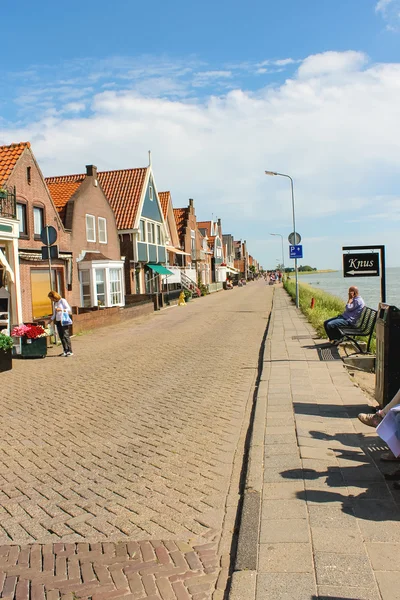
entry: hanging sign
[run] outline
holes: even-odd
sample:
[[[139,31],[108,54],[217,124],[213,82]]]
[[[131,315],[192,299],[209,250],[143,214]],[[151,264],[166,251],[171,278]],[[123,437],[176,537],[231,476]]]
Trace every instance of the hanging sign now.
[[[344,277],[371,277],[380,275],[379,254],[377,253],[352,253],[343,255],[343,273]]]

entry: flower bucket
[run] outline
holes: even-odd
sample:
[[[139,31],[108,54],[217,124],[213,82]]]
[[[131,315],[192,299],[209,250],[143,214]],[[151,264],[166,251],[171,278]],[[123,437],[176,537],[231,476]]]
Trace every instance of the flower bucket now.
[[[12,369],[12,352],[11,347],[10,349],[4,350],[5,349],[0,349],[0,372],[2,372],[7,371]]]
[[[44,358],[47,354],[47,344],[46,337],[41,337],[33,339],[22,337],[21,340],[21,357],[40,358]]]

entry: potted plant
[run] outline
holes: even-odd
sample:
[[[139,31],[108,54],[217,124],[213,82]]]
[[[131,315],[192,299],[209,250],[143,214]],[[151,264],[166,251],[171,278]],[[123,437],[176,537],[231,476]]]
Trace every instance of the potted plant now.
[[[11,337],[3,333],[0,333],[0,373],[12,369],[12,353],[13,341]]]
[[[0,199],[2,198],[4,198],[2,199],[7,198],[7,190],[4,188],[0,187]]]
[[[11,332],[11,336],[21,338],[21,357],[32,357],[36,358],[40,357],[44,358],[47,354],[47,349],[46,332],[43,327],[33,324],[24,324],[14,328]]]
[[[184,292],[185,301],[188,302],[192,297],[192,292],[188,291],[190,290],[185,289]]]

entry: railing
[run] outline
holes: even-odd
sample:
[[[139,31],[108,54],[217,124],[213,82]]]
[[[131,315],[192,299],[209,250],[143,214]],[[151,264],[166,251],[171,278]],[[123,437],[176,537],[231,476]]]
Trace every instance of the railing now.
[[[6,186],[2,186],[0,189],[0,217],[11,219],[17,219],[16,202],[16,192],[15,188],[10,188]]]

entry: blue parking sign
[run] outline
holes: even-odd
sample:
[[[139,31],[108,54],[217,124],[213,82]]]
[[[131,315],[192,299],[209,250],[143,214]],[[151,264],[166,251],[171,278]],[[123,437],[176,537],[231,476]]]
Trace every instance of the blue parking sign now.
[[[290,259],[296,259],[303,258],[303,246],[301,245],[290,245],[289,248],[289,255]]]

